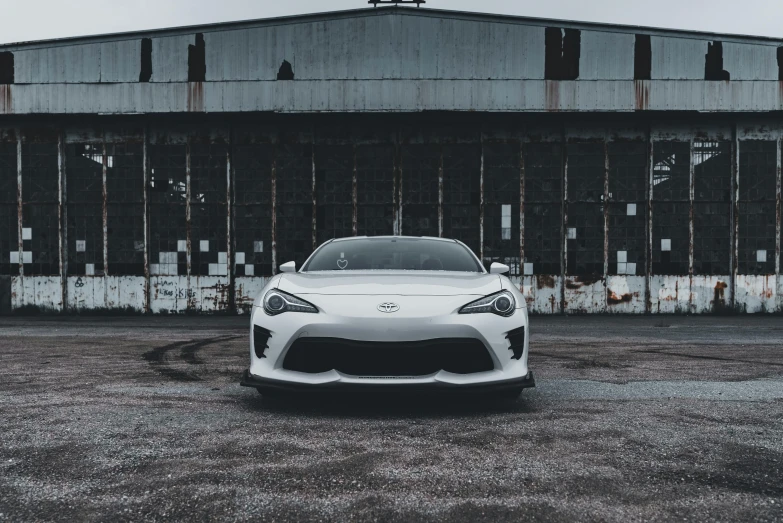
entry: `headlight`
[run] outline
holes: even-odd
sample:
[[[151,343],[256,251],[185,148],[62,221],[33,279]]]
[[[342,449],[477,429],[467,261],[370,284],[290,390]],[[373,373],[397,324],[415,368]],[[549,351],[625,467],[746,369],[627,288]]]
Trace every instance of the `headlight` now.
[[[317,308],[311,304],[292,295],[279,290],[273,289],[266,293],[263,300],[263,307],[265,312],[269,315],[273,316],[281,314],[285,312],[318,313]]]
[[[460,314],[491,313],[506,317],[513,315],[516,307],[516,302],[513,295],[508,291],[501,291],[501,292],[487,296],[462,307],[459,312]]]

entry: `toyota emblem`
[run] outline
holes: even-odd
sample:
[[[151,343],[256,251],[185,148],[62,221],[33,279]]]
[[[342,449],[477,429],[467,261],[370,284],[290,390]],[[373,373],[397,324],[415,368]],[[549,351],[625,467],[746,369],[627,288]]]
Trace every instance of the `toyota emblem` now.
[[[393,303],[387,302],[381,304],[377,307],[379,311],[386,313],[393,313],[398,311],[400,307],[398,306],[400,305]]]

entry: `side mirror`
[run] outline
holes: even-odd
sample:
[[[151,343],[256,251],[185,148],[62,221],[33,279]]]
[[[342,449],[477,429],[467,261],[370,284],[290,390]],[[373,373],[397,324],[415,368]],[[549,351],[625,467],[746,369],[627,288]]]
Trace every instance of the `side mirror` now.
[[[491,264],[490,270],[490,274],[504,274],[510,272],[510,268],[507,265],[495,262]]]
[[[292,273],[296,272],[296,263],[295,261],[291,261],[280,265],[280,272],[285,273]]]

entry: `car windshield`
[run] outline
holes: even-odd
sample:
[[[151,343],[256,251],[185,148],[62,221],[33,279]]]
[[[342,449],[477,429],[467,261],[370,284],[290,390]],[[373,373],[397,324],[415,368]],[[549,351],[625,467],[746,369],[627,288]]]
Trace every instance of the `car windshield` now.
[[[302,269],[303,272],[326,271],[393,270],[428,271],[447,271],[479,273],[483,272],[478,262],[466,247],[456,242],[422,238],[358,238],[348,240],[331,242],[318,249]]]

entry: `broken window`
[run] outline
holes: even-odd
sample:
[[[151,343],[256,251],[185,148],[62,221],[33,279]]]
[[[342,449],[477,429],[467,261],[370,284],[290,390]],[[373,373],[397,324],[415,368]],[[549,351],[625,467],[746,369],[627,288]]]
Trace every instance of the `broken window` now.
[[[49,140],[40,142],[27,142],[22,144],[23,251],[24,275],[60,275],[59,236],[59,188],[58,145],[54,136],[49,136]]]
[[[740,145],[739,164],[739,187],[738,273],[745,275],[775,274],[776,225],[777,159],[777,145],[775,141],[741,141]]]
[[[103,241],[103,144],[76,143],[66,145],[66,172],[67,242],[68,275],[81,276],[104,275]]]
[[[322,145],[316,147],[315,159],[316,167],[316,190],[317,198],[316,219],[317,243],[320,244],[330,239],[353,236],[353,147],[349,145]]]
[[[291,261],[295,261],[300,268],[313,249],[313,187],[312,144],[285,143],[278,146],[276,178],[276,231],[277,261],[278,265]]]
[[[437,144],[412,144],[402,146],[401,156],[402,184],[402,235],[439,237],[439,175],[441,156],[441,146]]]
[[[653,143],[653,184],[651,197],[653,229],[652,234],[652,273],[659,275],[689,275],[690,260],[690,144],[686,142],[663,141]]]
[[[694,200],[693,204],[694,226],[693,248],[694,252],[694,264],[693,271],[695,275],[730,275],[731,239],[731,194],[732,190],[731,171],[731,142],[694,142],[692,158],[694,166]]]
[[[567,227],[567,256],[566,267],[568,275],[601,277],[604,273],[604,192],[605,156],[603,143],[572,143],[567,146],[568,158],[567,184],[568,190]]]
[[[227,145],[219,143],[208,143],[204,141],[192,140],[190,147],[191,177],[190,201],[191,211],[191,273],[195,275],[208,276],[228,276],[229,269],[227,233]]]
[[[511,269],[511,275],[516,276],[521,274],[520,256],[520,145],[516,143],[486,143],[483,148],[484,166],[484,262],[498,262],[508,265]]]
[[[14,60],[14,54],[11,52],[0,52],[0,84],[13,84],[14,82],[15,71]]]
[[[545,80],[576,80],[579,76],[581,45],[581,31],[576,29],[546,28],[545,33]]]
[[[107,228],[108,270],[111,275],[144,276],[144,200],[143,145],[139,143],[118,143],[116,144],[107,144]]]
[[[17,143],[0,142],[0,276],[18,275],[19,271],[18,218],[17,165]]]
[[[395,150],[394,145],[358,145],[356,149],[357,181],[357,228],[359,236],[390,235],[394,233],[394,172]]]
[[[274,146],[270,144],[256,143],[247,143],[234,145],[232,161],[235,175],[234,196],[234,232],[235,270],[237,276],[269,276],[273,275],[272,264],[272,192],[271,173],[274,155]]]
[[[609,274],[628,275],[637,275],[641,276],[646,274],[646,225],[647,147],[644,142],[613,142],[608,144],[609,166],[609,257],[608,264]]]
[[[480,214],[481,192],[481,146],[477,144],[460,144],[456,145],[445,145],[442,150],[443,158],[443,237],[460,240],[478,255],[480,251]],[[501,231],[496,230],[493,236],[497,236]]]
[[[291,63],[284,59],[281,65],[277,74],[277,80],[294,80],[294,72]]]
[[[561,275],[563,183],[562,175],[563,149],[562,144],[532,143],[525,146],[525,183],[524,206],[525,219],[524,236],[524,275]]]
[[[187,181],[186,176],[186,144],[151,144],[149,148],[150,156],[149,193],[148,197],[149,205],[149,270],[151,275],[174,276],[187,276],[187,250],[188,230],[186,222]]]
[[[152,40],[149,38],[145,38],[141,40],[141,61],[139,82],[150,82],[152,74]]]
[[[730,80],[730,73],[723,69],[723,49],[722,42],[719,41],[708,43],[708,51],[705,57],[705,80],[712,81],[726,81]]]
[[[195,39],[195,45],[188,45],[188,82],[202,82],[206,81],[206,56],[204,35],[201,33],[197,33]]]
[[[635,37],[634,60],[634,80],[651,80],[652,55],[651,35],[637,34]]]

